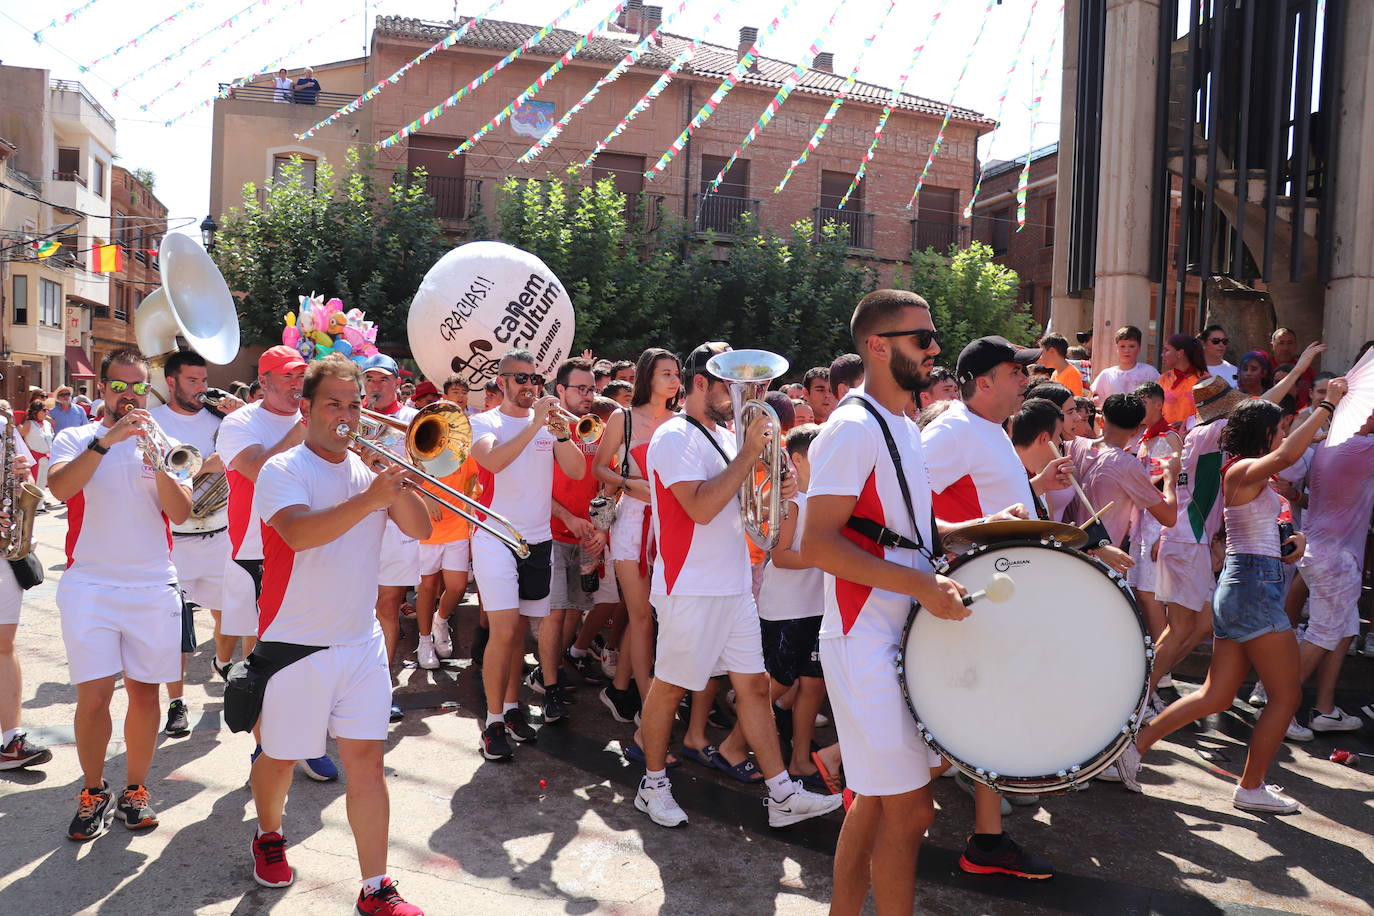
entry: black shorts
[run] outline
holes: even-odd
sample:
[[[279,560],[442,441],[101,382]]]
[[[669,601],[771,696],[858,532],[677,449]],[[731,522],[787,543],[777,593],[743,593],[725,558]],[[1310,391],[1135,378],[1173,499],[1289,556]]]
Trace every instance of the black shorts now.
[[[824,677],[819,657],[819,632],[822,620],[821,615],[797,619],[777,621],[760,620],[765,668],[770,676],[781,684],[789,686],[799,677]]]

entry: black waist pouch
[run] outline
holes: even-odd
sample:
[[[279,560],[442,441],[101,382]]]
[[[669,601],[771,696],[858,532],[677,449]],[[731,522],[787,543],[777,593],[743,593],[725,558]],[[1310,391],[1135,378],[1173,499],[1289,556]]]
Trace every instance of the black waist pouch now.
[[[249,656],[232,666],[228,675],[224,698],[224,721],[232,732],[247,732],[252,730],[259,718],[268,681],[278,671],[326,647],[277,642],[259,641]]]
[[[41,563],[36,556],[36,551],[31,551],[24,558],[8,561],[18,584],[22,590],[27,590],[41,584],[45,581],[45,574]]]
[[[529,556],[525,558],[516,557],[519,596],[521,600],[539,600],[549,596],[551,584],[551,556],[552,540],[529,546]]]

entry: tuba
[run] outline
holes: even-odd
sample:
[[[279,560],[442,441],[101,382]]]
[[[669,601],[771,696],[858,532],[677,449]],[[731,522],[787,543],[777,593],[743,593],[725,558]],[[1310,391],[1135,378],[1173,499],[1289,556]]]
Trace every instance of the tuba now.
[[[9,517],[9,521],[0,527],[0,557],[10,560],[23,559],[32,550],[32,531],[37,507],[43,497],[42,491],[29,480],[19,478],[12,464],[16,455],[15,438],[18,434],[12,411],[0,407],[0,417],[4,418],[3,443],[0,447],[0,505]]]
[[[754,544],[765,551],[774,549],[778,544],[783,513],[780,484],[788,470],[780,421],[775,411],[763,401],[770,383],[788,370],[789,362],[783,357],[764,349],[727,350],[712,357],[705,366],[708,372],[728,383],[733,406],[737,444],[742,446],[747,428],[760,414],[772,422],[772,432],[758,460],[759,468],[744,481],[740,495],[744,529]]]

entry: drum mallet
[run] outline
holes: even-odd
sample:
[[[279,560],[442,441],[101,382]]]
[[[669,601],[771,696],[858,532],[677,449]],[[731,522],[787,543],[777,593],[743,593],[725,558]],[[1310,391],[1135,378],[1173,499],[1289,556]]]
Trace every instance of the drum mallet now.
[[[997,603],[1007,601],[1013,596],[1015,589],[1014,581],[1008,575],[998,572],[991,576],[984,588],[962,597],[962,602],[965,607],[969,606],[976,601],[984,598]]]

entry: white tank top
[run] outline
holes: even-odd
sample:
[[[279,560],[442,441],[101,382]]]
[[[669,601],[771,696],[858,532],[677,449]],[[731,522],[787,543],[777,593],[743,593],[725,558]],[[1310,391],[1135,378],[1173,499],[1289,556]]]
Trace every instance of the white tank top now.
[[[1272,557],[1281,557],[1277,521],[1282,503],[1280,496],[1266,485],[1256,498],[1244,505],[1224,507],[1223,513],[1226,532],[1228,554],[1247,554]]]

